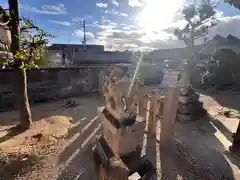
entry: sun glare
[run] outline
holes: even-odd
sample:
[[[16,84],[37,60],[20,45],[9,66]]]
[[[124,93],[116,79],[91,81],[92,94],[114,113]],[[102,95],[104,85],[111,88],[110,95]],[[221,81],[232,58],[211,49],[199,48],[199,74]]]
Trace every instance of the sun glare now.
[[[147,0],[146,3],[145,8],[137,15],[136,19],[138,24],[141,26],[148,32],[154,31],[155,32],[159,32],[170,25],[176,18],[178,10],[183,6],[184,2],[184,0]]]

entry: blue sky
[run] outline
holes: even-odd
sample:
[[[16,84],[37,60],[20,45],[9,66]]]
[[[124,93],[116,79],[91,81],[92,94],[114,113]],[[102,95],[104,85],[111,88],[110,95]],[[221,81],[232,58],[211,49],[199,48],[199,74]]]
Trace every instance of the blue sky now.
[[[146,49],[182,47],[185,44],[172,35],[172,29],[181,26],[182,22],[180,13],[181,8],[188,2],[192,2],[195,0],[40,0],[36,1],[30,0],[20,0],[21,7],[20,10],[21,15],[30,18],[38,25],[47,31],[56,36],[56,38],[52,39],[52,43],[81,43],[83,35],[82,30],[77,27],[77,23],[83,19],[86,19],[87,43],[92,44],[103,44],[108,49],[120,50],[124,49],[132,49],[141,47]],[[237,36],[240,36],[240,27],[236,25],[240,23],[240,11],[225,3],[224,0],[220,0],[219,5],[216,9],[216,16],[220,21],[219,25],[211,30],[209,37],[218,34],[225,36],[230,33]],[[0,0],[0,4],[7,5],[6,0]]]

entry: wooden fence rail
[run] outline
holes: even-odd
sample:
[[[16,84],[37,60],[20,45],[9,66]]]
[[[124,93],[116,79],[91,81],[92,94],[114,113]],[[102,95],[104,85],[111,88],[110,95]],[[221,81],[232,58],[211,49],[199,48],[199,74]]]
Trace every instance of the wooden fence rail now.
[[[154,90],[150,92],[148,90],[146,86],[141,86],[139,92],[138,114],[146,120],[148,119],[148,133],[152,136],[156,136],[156,133],[157,121],[160,121],[160,137],[161,145],[166,145],[174,131],[174,126],[176,118],[178,107],[178,101],[180,93],[180,89],[177,87],[168,87],[166,92],[163,90]]]

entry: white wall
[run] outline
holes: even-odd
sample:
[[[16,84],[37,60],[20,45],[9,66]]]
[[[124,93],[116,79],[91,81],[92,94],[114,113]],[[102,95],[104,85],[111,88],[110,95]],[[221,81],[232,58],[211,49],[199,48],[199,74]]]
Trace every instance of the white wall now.
[[[53,65],[57,67],[61,66],[62,61],[61,60],[61,53],[57,51],[53,52],[48,52],[48,55],[50,60]]]

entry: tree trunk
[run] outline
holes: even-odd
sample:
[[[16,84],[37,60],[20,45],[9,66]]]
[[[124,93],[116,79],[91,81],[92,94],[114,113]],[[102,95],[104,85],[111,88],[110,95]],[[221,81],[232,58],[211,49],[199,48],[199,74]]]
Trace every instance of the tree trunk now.
[[[20,68],[23,62],[19,59],[15,59],[15,63],[14,67],[16,76],[16,88],[17,98],[19,110],[20,119],[20,123],[19,127],[22,129],[29,129],[32,123],[32,120],[29,103],[28,99],[27,88],[27,82],[26,71]],[[12,21],[11,26],[11,36],[12,40],[11,47],[11,51],[15,56],[18,51],[19,51],[20,47],[20,43],[19,39],[20,35],[20,27],[19,20],[20,22],[19,8],[19,4],[18,0],[8,0],[9,6],[9,10],[11,14]]]
[[[188,51],[189,49],[190,55],[190,59],[189,57],[188,61],[186,65],[184,65],[184,79],[185,77],[184,81],[184,85],[185,87],[183,88],[187,89],[191,88],[191,79],[192,71],[194,67],[194,63],[196,63],[195,60],[195,56],[194,41],[192,35],[191,36],[190,42],[187,43],[189,44],[186,44]]]
[[[32,121],[31,113],[30,108],[28,97],[27,88],[27,80],[26,71],[19,68],[16,68],[17,81],[16,82],[17,99],[18,103],[20,120],[20,128],[23,129],[28,129],[31,127]]]

